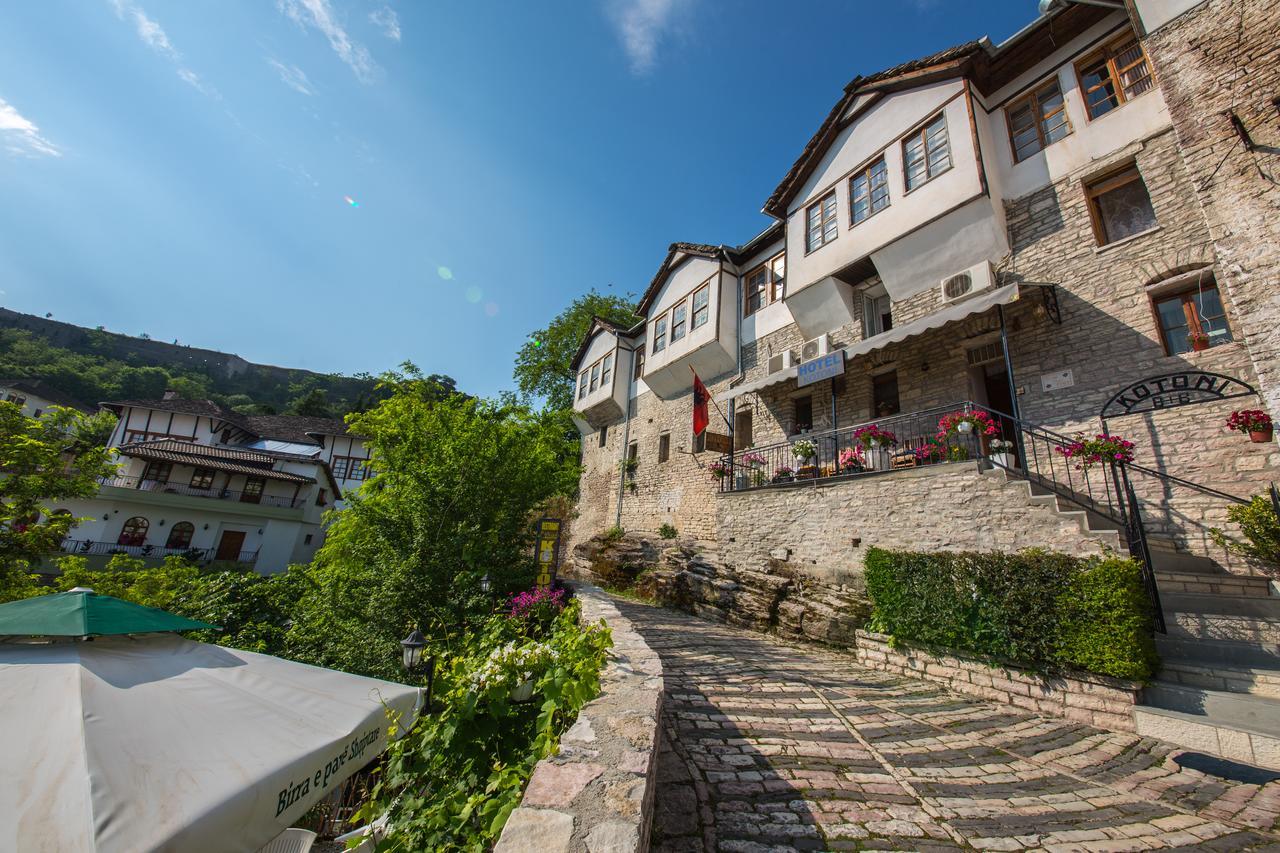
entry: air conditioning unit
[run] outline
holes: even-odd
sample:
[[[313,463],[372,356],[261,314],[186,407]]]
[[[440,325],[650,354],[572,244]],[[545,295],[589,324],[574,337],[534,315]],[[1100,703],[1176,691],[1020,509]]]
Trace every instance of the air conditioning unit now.
[[[984,261],[978,265],[952,275],[942,280],[941,285],[941,296],[944,303],[957,302],[975,293],[993,287],[995,282],[995,277],[993,267],[989,261]]]
[[[794,352],[787,350],[770,356],[768,362],[768,373],[773,374],[794,367],[797,363]]]
[[[826,333],[816,338],[806,341],[801,348],[800,357],[800,363],[805,363],[817,358],[828,354],[830,350],[830,337]]]

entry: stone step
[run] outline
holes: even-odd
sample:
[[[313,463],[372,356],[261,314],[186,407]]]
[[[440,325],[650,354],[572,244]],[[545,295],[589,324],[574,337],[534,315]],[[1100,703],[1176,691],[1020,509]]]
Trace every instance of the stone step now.
[[[1276,646],[1280,643],[1280,621],[1235,614],[1175,612],[1168,612],[1167,607],[1164,615],[1169,637],[1204,640],[1220,640]]]
[[[1162,660],[1159,676],[1160,681],[1186,686],[1280,699],[1280,670],[1232,666],[1171,659]]]
[[[1165,593],[1161,598],[1163,610],[1166,614],[1173,613],[1217,614],[1252,617],[1256,619],[1280,622],[1280,597],[1271,596],[1263,597],[1184,593]]]
[[[1257,668],[1280,671],[1280,646],[1274,643],[1251,643],[1210,639],[1193,639],[1168,635],[1156,637],[1156,648],[1162,659],[1189,662],[1204,665]]]
[[[1211,719],[1206,716],[1144,705],[1134,706],[1134,718],[1137,734],[1160,739],[1192,751],[1199,752],[1258,767],[1280,770],[1280,737]]]
[[[1264,598],[1272,596],[1274,588],[1267,577],[1233,575],[1222,572],[1215,574],[1198,572],[1176,571],[1156,568],[1155,575],[1157,586],[1161,594],[1177,594],[1181,593]]]

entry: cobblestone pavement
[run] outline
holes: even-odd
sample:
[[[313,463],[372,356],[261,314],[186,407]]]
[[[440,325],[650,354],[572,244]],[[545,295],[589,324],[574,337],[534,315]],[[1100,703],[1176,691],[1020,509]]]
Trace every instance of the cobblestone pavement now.
[[[890,676],[860,667],[848,654],[788,643],[659,608],[623,602],[619,605],[663,659],[667,692],[653,831],[654,851],[912,850],[1022,850],[1120,851],[1154,849],[1280,851],[1280,782],[1271,774],[1188,754],[1158,740],[1109,732],[953,695],[929,683]],[[1191,768],[1188,764],[1236,777],[1235,781]]]

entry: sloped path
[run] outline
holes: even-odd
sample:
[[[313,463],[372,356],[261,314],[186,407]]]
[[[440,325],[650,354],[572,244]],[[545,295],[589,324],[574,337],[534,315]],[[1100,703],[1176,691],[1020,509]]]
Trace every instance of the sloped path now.
[[[883,850],[1257,850],[1280,851],[1280,781],[1249,777],[1248,769],[1184,753],[1158,740],[1108,732],[953,695],[928,683],[889,676],[860,667],[848,654],[784,642],[656,607],[620,602],[619,606],[663,660],[667,693],[652,846],[655,851]],[[1237,775],[1234,781],[1192,768]]]

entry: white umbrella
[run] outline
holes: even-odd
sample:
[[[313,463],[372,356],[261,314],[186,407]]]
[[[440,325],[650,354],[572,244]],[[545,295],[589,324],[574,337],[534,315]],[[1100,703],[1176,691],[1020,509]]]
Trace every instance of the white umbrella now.
[[[192,641],[173,635],[111,636],[90,642],[0,643],[0,729],[5,766],[0,781],[0,850],[102,853],[257,851],[386,747],[389,724],[383,703],[401,714],[402,731],[415,720],[422,694],[417,688]]]

